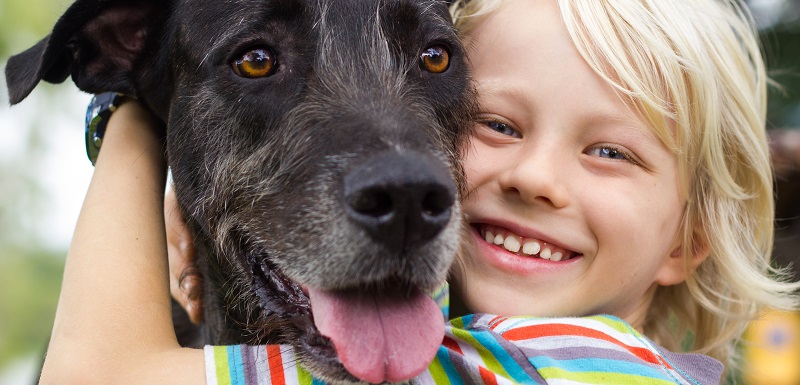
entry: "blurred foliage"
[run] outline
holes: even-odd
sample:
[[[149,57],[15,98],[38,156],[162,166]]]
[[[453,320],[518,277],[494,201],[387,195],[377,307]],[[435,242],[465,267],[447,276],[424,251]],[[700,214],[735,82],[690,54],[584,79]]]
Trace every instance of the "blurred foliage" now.
[[[35,237],[28,233],[37,227],[33,221],[42,196],[40,183],[26,165],[40,157],[46,149],[42,145],[43,128],[21,127],[26,132],[25,153],[32,157],[27,160],[11,160],[0,162],[0,202],[0,287],[0,373],[9,362],[24,356],[35,355],[40,357],[46,348],[47,338],[51,329],[62,277],[64,250],[54,251],[46,250],[35,243]],[[0,0],[0,63],[4,63],[9,55],[22,51],[46,35],[57,18],[69,4],[69,0]],[[4,81],[0,87],[2,108],[8,108]]]
[[[771,77],[780,86],[772,89],[769,98],[769,118],[770,127],[779,128],[800,128],[800,21],[788,25],[782,24],[773,29],[762,32]]]
[[[57,294],[60,288],[64,260],[56,253],[40,250],[23,249],[14,247],[3,247],[0,251],[3,256],[0,260],[0,363],[5,363],[23,354],[32,354],[41,355],[46,348],[47,338],[52,327],[54,311],[57,301]]]
[[[1,0],[0,5],[0,58],[4,58],[12,54],[23,50],[45,36],[50,30],[55,21],[63,12],[72,1],[66,0]]]
[[[36,227],[34,223],[30,223],[41,216],[42,204],[45,195],[40,182],[41,175],[33,171],[37,169],[36,165],[44,157],[46,149],[42,142],[43,125],[37,123],[41,120],[41,115],[32,117],[32,127],[26,129],[25,136],[25,157],[7,159],[0,162],[0,178],[14,183],[3,183],[0,187],[0,202],[4,203],[0,207],[0,244],[5,246],[37,243],[33,233]],[[24,254],[22,247],[17,252],[0,255],[0,263],[3,259],[18,257]],[[0,101],[6,101],[4,94]]]

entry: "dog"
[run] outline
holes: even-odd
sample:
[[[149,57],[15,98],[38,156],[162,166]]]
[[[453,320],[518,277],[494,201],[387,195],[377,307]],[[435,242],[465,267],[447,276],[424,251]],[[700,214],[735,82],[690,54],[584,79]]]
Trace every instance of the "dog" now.
[[[457,154],[465,140],[475,108],[464,52],[443,0],[77,0],[67,9],[46,38],[8,61],[6,72],[11,104],[21,102],[41,80],[58,84],[70,76],[81,90],[92,93],[114,91],[137,98],[166,123],[165,146],[178,204],[197,245],[197,268],[203,278],[203,320],[199,332],[199,344],[291,344],[302,364],[319,378],[335,383],[405,381],[424,370],[433,357],[443,335],[443,316],[426,293],[443,283],[463,232],[458,198],[463,189]]]

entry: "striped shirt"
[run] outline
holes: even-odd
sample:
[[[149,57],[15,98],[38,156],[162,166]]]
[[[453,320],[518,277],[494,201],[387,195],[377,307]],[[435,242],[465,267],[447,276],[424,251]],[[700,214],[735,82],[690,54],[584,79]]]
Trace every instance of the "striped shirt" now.
[[[455,385],[464,384],[547,384],[568,385],[591,384],[678,384],[697,385],[719,384],[722,371],[721,363],[704,355],[672,353],[656,345],[619,318],[605,315],[575,318],[502,317],[482,314],[475,314],[451,320],[446,326],[445,337],[434,360],[425,372],[410,382],[417,384]],[[259,346],[234,345],[230,346],[205,346],[207,385],[323,384],[297,363],[292,348],[287,345],[263,345]]]

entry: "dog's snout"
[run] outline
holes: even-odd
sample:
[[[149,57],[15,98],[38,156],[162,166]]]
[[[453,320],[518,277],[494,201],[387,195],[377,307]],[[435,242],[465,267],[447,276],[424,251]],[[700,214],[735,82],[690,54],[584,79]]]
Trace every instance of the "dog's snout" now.
[[[452,208],[456,199],[455,187],[447,168],[440,161],[432,160],[417,153],[398,154],[393,153],[379,155],[357,167],[344,177],[344,208],[349,218],[365,230],[376,240],[397,251],[402,251],[421,244],[434,238],[450,221]]]

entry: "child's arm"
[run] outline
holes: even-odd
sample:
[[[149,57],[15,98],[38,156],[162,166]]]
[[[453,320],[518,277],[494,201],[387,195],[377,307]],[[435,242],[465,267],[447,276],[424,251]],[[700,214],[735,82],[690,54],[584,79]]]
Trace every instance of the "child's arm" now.
[[[203,352],[199,350],[181,349],[178,345],[171,325],[163,208],[163,196],[166,168],[160,139],[154,128],[161,125],[137,103],[126,103],[112,115],[91,183],[81,211],[66,262],[64,279],[51,340],[40,383],[74,384],[173,383],[202,384],[204,380]]]

